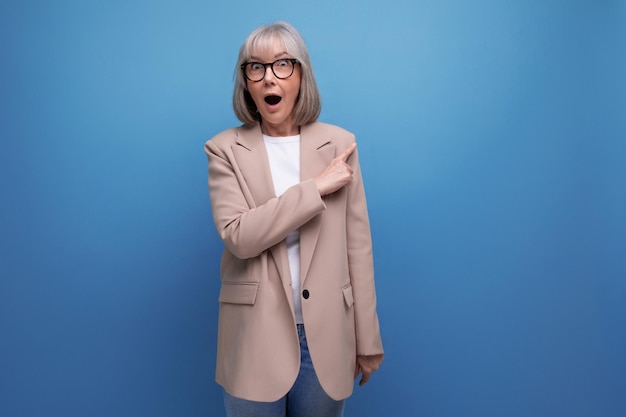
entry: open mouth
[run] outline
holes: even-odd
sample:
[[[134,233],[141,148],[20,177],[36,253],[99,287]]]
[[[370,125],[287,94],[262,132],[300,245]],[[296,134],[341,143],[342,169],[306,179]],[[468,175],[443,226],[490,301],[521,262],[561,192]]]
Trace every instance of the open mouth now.
[[[265,102],[271,105],[275,105],[279,103],[281,101],[282,97],[275,95],[269,95],[264,98]]]

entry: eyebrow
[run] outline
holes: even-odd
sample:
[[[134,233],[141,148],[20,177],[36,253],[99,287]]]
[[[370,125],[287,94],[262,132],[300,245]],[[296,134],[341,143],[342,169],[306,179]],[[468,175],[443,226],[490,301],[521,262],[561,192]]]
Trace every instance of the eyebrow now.
[[[290,55],[285,51],[284,51],[275,55],[275,58],[278,58],[284,55]],[[260,60],[262,59],[256,56],[251,55],[250,58],[251,59]]]

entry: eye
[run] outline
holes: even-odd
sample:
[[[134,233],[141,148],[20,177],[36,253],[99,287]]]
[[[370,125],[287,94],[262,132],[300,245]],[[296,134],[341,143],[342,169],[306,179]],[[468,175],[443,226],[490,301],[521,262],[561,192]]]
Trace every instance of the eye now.
[[[264,67],[261,63],[255,62],[251,62],[253,63],[249,63],[249,66],[250,70],[255,71],[263,70],[264,68]]]
[[[280,67],[288,67],[291,63],[290,61],[286,59],[282,59],[277,62],[277,65]]]

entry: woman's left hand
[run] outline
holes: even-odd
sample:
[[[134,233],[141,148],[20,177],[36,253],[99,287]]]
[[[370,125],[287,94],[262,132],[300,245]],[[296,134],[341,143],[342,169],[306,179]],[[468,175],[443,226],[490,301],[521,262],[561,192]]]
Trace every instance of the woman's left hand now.
[[[378,355],[358,355],[356,359],[355,375],[354,376],[355,380],[359,374],[362,374],[362,378],[359,382],[359,386],[361,386],[368,382],[372,373],[378,370],[383,360],[384,356],[382,353]]]

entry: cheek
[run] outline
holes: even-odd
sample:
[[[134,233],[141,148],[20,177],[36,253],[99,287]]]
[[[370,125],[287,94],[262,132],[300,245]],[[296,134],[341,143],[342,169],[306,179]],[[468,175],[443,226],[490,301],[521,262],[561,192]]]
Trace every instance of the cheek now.
[[[301,87],[301,83],[299,82],[297,82],[290,86],[290,93],[292,97],[294,100],[298,98],[300,94]]]

